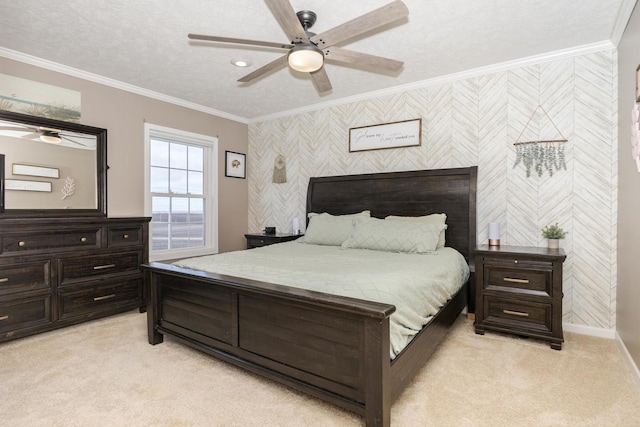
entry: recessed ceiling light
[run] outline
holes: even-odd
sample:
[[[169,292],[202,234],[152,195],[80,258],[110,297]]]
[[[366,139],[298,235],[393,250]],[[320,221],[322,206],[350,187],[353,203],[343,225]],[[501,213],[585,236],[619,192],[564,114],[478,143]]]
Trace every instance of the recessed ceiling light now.
[[[240,59],[232,59],[231,62],[234,66],[241,67],[247,67],[251,65],[251,64],[248,60]]]

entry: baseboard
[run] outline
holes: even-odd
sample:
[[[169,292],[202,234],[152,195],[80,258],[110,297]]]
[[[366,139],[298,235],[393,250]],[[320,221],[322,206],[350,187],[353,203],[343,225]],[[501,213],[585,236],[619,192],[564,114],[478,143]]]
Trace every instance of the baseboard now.
[[[626,362],[632,372],[638,386],[640,388],[640,370],[633,359],[620,336],[616,330],[615,337],[616,341],[620,349],[624,356]]]
[[[563,323],[563,330],[566,332],[570,332],[574,333],[602,338],[612,339],[616,339],[616,332],[615,330],[599,328],[587,326],[568,323]]]

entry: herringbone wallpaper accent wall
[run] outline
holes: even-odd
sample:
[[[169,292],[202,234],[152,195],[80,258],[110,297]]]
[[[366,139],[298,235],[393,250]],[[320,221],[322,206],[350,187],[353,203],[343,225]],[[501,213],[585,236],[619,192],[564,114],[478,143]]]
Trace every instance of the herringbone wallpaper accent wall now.
[[[608,329],[615,328],[617,180],[617,53],[614,49],[598,52],[425,87],[396,94],[256,123],[249,125],[248,179],[250,231],[258,231],[267,226],[276,226],[279,231],[290,232],[294,216],[303,224],[308,177],[470,166],[478,164],[478,243],[487,242],[489,221],[501,223],[501,243],[507,245],[547,246],[539,231],[546,225],[557,222],[570,233],[561,243],[568,256],[564,270],[564,322]],[[348,152],[348,128],[422,117],[422,146],[416,147],[352,153]],[[560,138],[554,124],[566,139],[566,169],[539,177],[534,171],[528,179],[522,164],[514,169],[516,141]],[[272,183],[274,160],[279,153],[286,157],[287,183]],[[532,115],[540,104],[553,122],[542,114]]]

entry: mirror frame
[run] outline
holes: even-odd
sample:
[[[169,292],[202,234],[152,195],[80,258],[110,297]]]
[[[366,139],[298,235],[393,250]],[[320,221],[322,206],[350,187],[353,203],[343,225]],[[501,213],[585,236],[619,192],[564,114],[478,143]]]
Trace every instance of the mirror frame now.
[[[37,218],[66,217],[107,217],[107,211],[107,139],[107,129],[99,128],[85,125],[7,111],[0,109],[0,120],[20,123],[32,126],[41,126],[81,133],[92,135],[96,137],[96,197],[97,205],[95,209],[11,209],[5,205],[5,210],[0,214],[0,218],[33,217]],[[0,186],[3,192],[2,197],[4,197],[4,172],[0,178]]]

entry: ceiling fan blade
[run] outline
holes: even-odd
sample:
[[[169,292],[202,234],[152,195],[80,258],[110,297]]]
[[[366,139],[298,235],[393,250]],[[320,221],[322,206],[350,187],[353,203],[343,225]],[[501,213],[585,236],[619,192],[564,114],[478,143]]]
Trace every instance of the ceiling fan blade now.
[[[37,139],[40,137],[40,133],[38,132],[34,132],[30,133],[20,136],[20,138],[34,140],[32,139]]]
[[[283,55],[277,59],[263,66],[239,79],[238,82],[248,82],[257,78],[274,70],[285,66],[288,64],[287,59],[287,55]]]
[[[80,146],[83,147],[88,147],[87,145],[80,142],[74,140],[68,137],[61,135],[60,137],[61,139],[69,142]]]
[[[31,127],[19,124],[15,124],[17,125],[1,126],[0,125],[0,130],[16,131],[20,132],[24,131],[25,132],[33,132],[37,131],[37,128],[33,127]]]
[[[370,67],[375,70],[380,69],[391,71],[399,71],[403,66],[404,62],[391,59],[349,50],[332,46],[323,50],[326,60],[342,63],[360,65]]]
[[[328,76],[324,67],[323,67],[318,70],[310,73],[313,84],[316,89],[319,93],[326,92],[332,89],[332,86],[329,80]]]
[[[315,43],[322,49],[352,38],[389,23],[409,15],[409,11],[406,5],[400,0],[396,0],[386,5],[344,23],[329,30],[311,37],[311,41]]]
[[[266,0],[267,4],[287,36],[292,42],[304,42],[308,43],[309,41],[308,37],[297,16],[295,11],[288,0]]]
[[[286,49],[290,49],[294,46],[292,44],[253,40],[233,38],[213,36],[208,35],[192,34],[188,34],[188,38],[194,40],[199,40],[219,42],[251,45],[271,47],[278,48]]]

